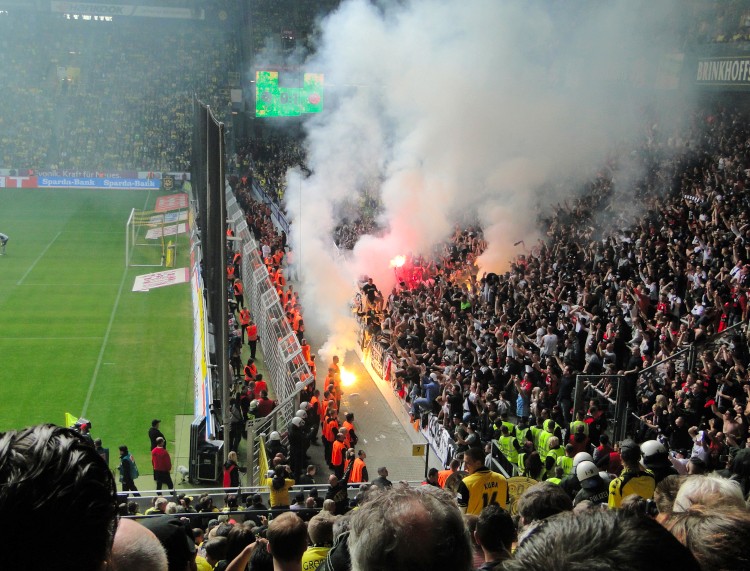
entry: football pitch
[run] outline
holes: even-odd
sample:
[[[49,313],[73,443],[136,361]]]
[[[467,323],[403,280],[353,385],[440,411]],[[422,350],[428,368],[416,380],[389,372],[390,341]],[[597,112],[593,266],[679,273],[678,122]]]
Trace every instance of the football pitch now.
[[[193,346],[191,295],[189,282],[139,293],[131,291],[137,275],[159,271],[165,268],[125,268],[125,225],[132,208],[152,210],[159,194],[153,191],[0,189],[0,231],[10,237],[5,255],[0,258],[0,432],[39,423],[63,424],[66,411],[92,421],[92,435],[110,449],[110,466],[117,466],[117,446],[125,443],[138,460],[142,472],[150,472],[150,448],[147,432],[153,417],[163,420],[161,428],[170,443],[175,441],[175,415],[193,414],[192,350]],[[188,242],[185,233],[178,236],[176,268],[189,266]]]

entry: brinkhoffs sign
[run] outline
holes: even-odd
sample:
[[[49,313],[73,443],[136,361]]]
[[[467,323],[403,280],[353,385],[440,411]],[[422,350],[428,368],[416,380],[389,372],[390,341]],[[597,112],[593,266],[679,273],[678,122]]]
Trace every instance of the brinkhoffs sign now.
[[[703,58],[698,59],[695,79],[697,84],[702,85],[729,86],[750,86],[750,56],[746,57],[725,57]]]

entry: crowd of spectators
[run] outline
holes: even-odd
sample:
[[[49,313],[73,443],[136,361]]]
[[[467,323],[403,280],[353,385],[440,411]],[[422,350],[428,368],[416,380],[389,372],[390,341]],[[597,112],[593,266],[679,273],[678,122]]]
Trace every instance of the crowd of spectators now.
[[[264,138],[254,138],[237,144],[236,152],[231,161],[237,173],[242,173],[247,180],[256,180],[267,197],[278,205],[282,203],[285,190],[286,174],[289,169],[298,168],[305,172],[310,173],[305,163],[306,158],[303,143],[298,137],[281,133],[277,135]]]
[[[286,189],[286,175],[288,170],[298,168],[305,175],[309,175],[310,171],[306,164],[306,155],[303,141],[291,134],[280,132],[272,136],[252,139],[238,143],[235,153],[230,162],[234,175],[233,182],[241,181],[246,188],[253,181],[258,183],[266,198],[275,203],[285,213],[284,197]],[[353,197],[336,205],[338,216],[341,220],[334,229],[331,237],[334,244],[340,249],[351,250],[360,236],[367,234],[376,234],[380,229],[376,220],[381,208],[377,195],[377,181],[370,181],[368,185],[357,193],[352,193]]]
[[[246,570],[291,570],[362,571],[376,569],[406,571],[434,569],[511,571],[585,568],[623,570],[638,569],[745,570],[750,564],[746,543],[750,536],[750,516],[740,484],[714,475],[667,476],[654,488],[654,502],[635,494],[626,498],[617,510],[604,509],[587,500],[574,504],[561,486],[544,481],[531,486],[519,498],[514,516],[507,510],[505,493],[467,510],[439,482],[439,476],[416,488],[403,484],[361,486],[354,509],[347,507],[339,514],[317,507],[270,513],[259,496],[249,495],[242,509],[238,495],[227,494],[224,509],[215,508],[207,495],[199,498],[195,508],[189,495],[173,502],[159,496],[145,515],[119,509],[116,483],[105,461],[80,433],[48,424],[0,434],[0,513],[3,533],[15,545],[31,545],[34,549],[11,549],[4,558],[9,565],[40,569],[55,567],[85,571],[137,569],[144,571]],[[77,523],[57,527],[55,533],[29,539],[28,528],[38,518],[54,521],[64,517]],[[474,491],[483,487],[481,453],[468,453],[471,474],[464,479]]]
[[[288,54],[296,50],[300,52],[300,60],[311,50],[315,35],[315,27],[319,19],[337,7],[341,0],[322,0],[313,3],[299,2],[295,0],[283,0],[272,2],[265,0],[251,0],[245,4],[246,17],[250,30],[250,50],[253,58],[263,60],[266,53],[276,54],[282,51]]]
[[[544,214],[539,224],[548,234],[531,252],[519,257],[505,275],[477,275],[474,261],[484,249],[481,228],[457,228],[444,250],[428,263],[420,262],[420,283],[403,284],[362,310],[367,326],[392,359],[391,377],[405,399],[413,403],[424,396],[426,386],[437,385],[434,399],[412,409],[415,416],[434,411],[459,443],[466,440],[469,425],[475,425],[482,442],[498,438],[501,418],[528,426],[551,418],[565,436],[578,412],[589,426],[599,425],[606,432],[608,399],[614,397],[614,380],[599,380],[599,393],[579,410],[572,410],[576,374],[622,376],[630,409],[641,420],[628,428],[641,441],[655,438],[680,444],[677,450],[688,458],[704,446],[712,451],[704,458],[709,468],[723,468],[731,457],[731,449],[744,448],[748,422],[748,356],[746,339],[738,332],[718,344],[707,343],[714,335],[747,320],[748,259],[748,135],[742,115],[728,108],[696,113],[689,127],[680,133],[652,133],[636,151],[644,174],[632,193],[643,215],[628,224],[614,212],[608,211],[609,227],[598,220],[617,196],[617,164],[614,160],[589,183],[583,195]],[[692,345],[700,355],[694,370],[673,361],[649,368]],[[599,429],[591,439],[591,446],[599,446]]]
[[[688,6],[686,13],[690,15],[689,37],[699,42],[712,43],[744,42],[750,40],[750,3],[746,0],[716,1],[705,1],[699,0]]]
[[[16,12],[0,17],[2,31],[4,96],[0,105],[0,123],[3,128],[0,151],[0,159],[4,168],[43,170],[57,169],[97,171],[120,170],[189,171],[192,130],[192,93],[210,105],[220,120],[226,120],[229,110],[229,89],[238,86],[236,78],[238,52],[233,37],[216,24],[207,22],[125,17],[106,22],[67,19],[61,14]]]
[[[473,533],[474,566],[488,568],[545,569],[553,559],[596,561],[596,547],[545,555],[538,547],[594,528],[617,541],[669,546],[665,560],[629,562],[640,568],[663,568],[667,561],[683,560],[688,568],[715,568],[720,559],[727,568],[744,568],[743,554],[703,533],[707,529],[734,529],[731,546],[740,545],[749,534],[745,497],[750,490],[750,471],[746,443],[750,409],[747,340],[743,329],[726,330],[747,322],[748,258],[748,133],[740,111],[720,107],[698,111],[683,131],[666,133],[654,128],[633,153],[644,176],[633,184],[628,212],[619,212],[618,163],[613,158],[576,197],[540,215],[539,223],[547,237],[515,260],[506,274],[479,274],[475,262],[487,246],[480,226],[457,226],[449,241],[428,257],[408,257],[399,271],[399,284],[386,296],[370,280],[362,287],[361,323],[392,359],[389,376],[419,423],[427,412],[438,416],[456,444],[456,463],[426,482],[452,491],[430,514],[433,522],[457,507],[482,519],[481,506],[470,492],[483,473],[492,455],[487,444],[495,440],[520,473],[540,481],[541,491],[528,490],[518,502],[521,519],[508,529],[508,546],[517,541],[515,556],[499,545],[485,549]],[[629,441],[611,442],[609,404],[616,396],[612,379],[601,379],[579,410],[572,406],[576,375],[610,373],[627,387],[625,397],[636,421],[628,424]],[[383,506],[402,515],[388,519],[404,535],[411,519],[392,502],[407,504],[422,492],[397,489],[392,499],[373,499],[371,516],[365,493],[356,517],[381,517]],[[354,520],[348,538],[353,569],[369,568],[365,562],[384,550],[390,528],[358,545]],[[264,220],[263,207],[250,200],[246,183],[237,185],[255,227],[263,227],[277,247],[283,238]],[[536,526],[530,512],[538,509],[543,518],[575,506],[576,514],[553,517],[549,526]],[[699,356],[693,369],[688,360],[664,361],[693,346]],[[616,550],[605,550],[608,561],[631,556],[639,549]],[[412,568],[421,552],[408,562],[388,560],[389,568]],[[508,499],[500,493],[494,500],[504,509]],[[634,204],[639,215],[631,219]]]

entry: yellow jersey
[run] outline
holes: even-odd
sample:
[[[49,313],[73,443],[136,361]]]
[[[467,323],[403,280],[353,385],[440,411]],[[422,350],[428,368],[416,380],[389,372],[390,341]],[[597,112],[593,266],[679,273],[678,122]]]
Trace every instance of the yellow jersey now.
[[[624,498],[630,495],[637,495],[645,499],[652,499],[653,497],[656,483],[654,475],[651,471],[647,470],[629,471],[627,469],[622,472],[620,476],[611,481],[609,488],[608,506],[611,508],[619,508]]]
[[[508,502],[508,486],[506,478],[501,474],[493,472],[486,468],[482,468],[465,477],[459,486],[457,497],[458,505],[468,514],[479,515],[483,508],[491,504],[497,504],[506,509]]]

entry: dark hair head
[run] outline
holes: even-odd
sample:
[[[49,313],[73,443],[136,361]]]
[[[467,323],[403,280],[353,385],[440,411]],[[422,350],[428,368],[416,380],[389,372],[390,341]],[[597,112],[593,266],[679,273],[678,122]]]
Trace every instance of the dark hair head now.
[[[513,559],[505,561],[502,566],[502,571],[547,571],[551,569],[581,569],[619,571],[661,571],[665,569],[679,569],[683,571],[700,571],[701,567],[691,553],[653,519],[628,515],[614,510],[604,511],[597,510],[578,515],[563,513],[533,524],[522,538]]]
[[[572,501],[562,488],[549,482],[539,482],[526,490],[518,501],[518,514],[522,517],[525,524],[544,519],[562,512],[571,511],[573,507]]]
[[[233,525],[226,536],[228,541],[227,547],[226,560],[231,561],[239,555],[243,551],[245,547],[251,544],[255,541],[255,536],[251,528],[246,525]]]
[[[479,515],[476,526],[476,532],[477,538],[481,545],[488,551],[495,553],[500,553],[504,552],[510,555],[512,544],[516,538],[516,530],[512,517],[509,512],[496,504],[491,504],[484,508]]]
[[[205,541],[204,547],[207,557],[209,557],[215,561],[218,561],[227,559],[227,555],[228,541],[227,537],[221,536],[217,536]]]
[[[43,569],[56,567],[63,560],[68,567],[85,571],[98,569],[109,556],[117,523],[117,490],[112,472],[94,447],[73,430],[48,424],[0,433],[0,535],[11,545],[19,546],[28,544],[30,530],[37,529],[40,522],[70,522],[72,525],[56,525],[55,533],[44,533],[44,549],[11,549],[5,554],[3,564],[9,568]]]

